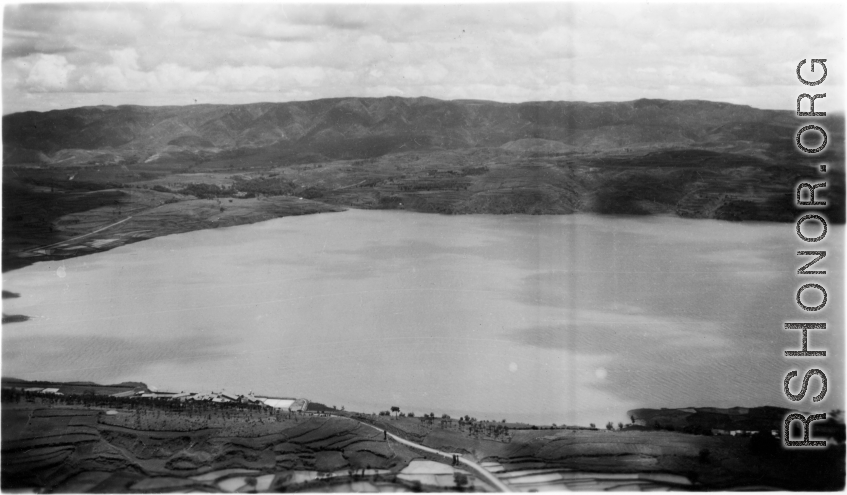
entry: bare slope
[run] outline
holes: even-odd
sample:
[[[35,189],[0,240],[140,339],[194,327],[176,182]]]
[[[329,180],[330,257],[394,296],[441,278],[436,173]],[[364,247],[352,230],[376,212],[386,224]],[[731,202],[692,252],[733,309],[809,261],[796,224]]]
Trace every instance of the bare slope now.
[[[390,97],[329,99],[304,102],[174,107],[90,107],[41,113],[29,112],[4,116],[3,269],[8,270],[38,261],[82,254],[171,233],[254,222],[281,216],[339,210],[344,208],[397,209],[446,214],[566,214],[578,212],[624,215],[668,214],[691,218],[792,222],[799,216],[792,191],[798,182],[825,180],[828,221],[844,223],[844,165],[843,120],[835,115],[828,121],[829,145],[821,156],[805,156],[797,151],[791,137],[799,125],[792,113],[701,101],[640,100],[620,103],[534,102],[517,104]],[[817,171],[823,161],[829,166],[825,176]]]
[[[230,105],[197,105],[181,107],[102,106],[7,115],[3,119],[4,162],[8,163],[40,161],[77,165],[96,161],[130,163],[180,157],[180,153],[213,154],[229,150],[266,147],[279,153],[319,154],[331,158],[366,158],[404,150],[458,149],[483,146],[495,146],[526,139],[545,140],[576,148],[596,150],[662,145],[768,147],[774,139],[784,139],[796,123],[790,112],[759,110],[751,107],[701,101],[641,100],[615,103],[537,102],[509,104],[487,101],[445,101],[428,98],[332,98],[301,102]],[[69,150],[88,150],[73,157]]]

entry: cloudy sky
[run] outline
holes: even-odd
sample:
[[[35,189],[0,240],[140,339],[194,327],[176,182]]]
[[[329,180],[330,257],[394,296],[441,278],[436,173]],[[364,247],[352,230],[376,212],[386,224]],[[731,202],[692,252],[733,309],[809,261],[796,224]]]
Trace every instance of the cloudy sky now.
[[[580,3],[526,4],[318,5],[140,4],[115,3],[6,5],[3,44],[3,113],[93,105],[142,104],[149,105],[303,100],[339,96],[429,96],[444,99],[474,98],[512,102],[535,100],[622,101],[640,98],[705,99],[777,109],[791,109],[799,92],[812,91],[797,82],[793,69],[802,58],[828,58],[829,76],[820,93],[830,89],[826,102],[819,100],[817,111],[843,109],[843,11],[840,6],[758,3],[705,5],[645,2],[591,5]]]

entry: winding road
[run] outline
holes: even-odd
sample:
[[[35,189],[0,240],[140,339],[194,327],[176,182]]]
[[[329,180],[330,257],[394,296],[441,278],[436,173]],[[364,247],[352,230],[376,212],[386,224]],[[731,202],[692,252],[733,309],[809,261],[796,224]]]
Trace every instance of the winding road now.
[[[47,249],[51,248],[95,234],[130,220],[132,216],[123,219],[95,230],[85,234],[51,244],[28,249],[27,252],[43,249]]]
[[[480,465],[468,459],[464,458],[461,454],[457,454],[444,452],[415,443],[402,438],[368,423],[356,420],[361,424],[368,426],[387,435],[397,442],[416,449],[422,450],[426,452],[443,456],[452,459],[452,455],[457,455],[460,462],[466,465],[475,471],[501,492],[513,492],[510,488],[492,473],[488,471]]]

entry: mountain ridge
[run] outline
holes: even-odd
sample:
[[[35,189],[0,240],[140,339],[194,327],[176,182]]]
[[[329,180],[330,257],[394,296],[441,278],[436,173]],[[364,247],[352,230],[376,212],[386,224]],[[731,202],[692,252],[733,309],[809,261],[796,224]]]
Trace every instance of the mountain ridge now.
[[[748,106],[701,100],[666,100],[642,99],[625,102],[589,102],[543,101],[508,103],[479,100],[440,100],[426,97],[412,98],[388,97],[374,98],[350,97],[279,103],[203,104],[180,106],[102,105],[44,112],[22,112],[3,116],[4,162],[13,163],[32,161],[33,152],[45,155],[39,161],[54,164],[58,152],[65,150],[100,150],[111,153],[113,163],[131,163],[135,161],[175,159],[174,151],[199,153],[210,146],[176,146],[170,143],[181,138],[212,144],[211,154],[234,149],[275,147],[283,150],[321,154],[331,158],[368,158],[406,149],[460,149],[483,146],[501,146],[518,139],[546,139],[583,149],[600,149],[653,146],[660,144],[715,146],[715,142],[728,137],[720,130],[732,122],[735,133],[757,131],[750,125],[786,127],[796,124],[791,111],[763,110]],[[63,164],[84,165],[87,160],[71,160]]]
[[[699,100],[635,100],[627,102],[532,102],[518,103],[397,97],[367,98],[349,97],[296,102],[149,107],[130,105],[19,113],[3,117],[4,195],[4,271],[42,260],[82,255],[162,235],[251,223],[285,216],[358,209],[398,209],[441,214],[568,214],[577,212],[620,215],[668,214],[686,218],[795,222],[800,211],[793,196],[796,184],[825,176],[828,221],[844,224],[844,122],[842,114],[821,119],[830,142],[824,152],[810,156],[798,151],[793,138],[804,121],[790,112]],[[818,164],[829,163],[827,176],[819,175]],[[808,133],[806,146],[814,146],[814,133]]]

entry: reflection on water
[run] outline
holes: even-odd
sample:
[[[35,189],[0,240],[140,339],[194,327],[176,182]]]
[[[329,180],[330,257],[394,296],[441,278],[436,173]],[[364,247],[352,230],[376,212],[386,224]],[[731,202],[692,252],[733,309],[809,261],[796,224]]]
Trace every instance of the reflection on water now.
[[[626,218],[591,216],[444,216],[396,212],[350,211],[273,220],[259,224],[168,236],[80,258],[38,264],[4,274],[4,287],[22,297],[4,300],[4,313],[29,315],[32,319],[3,328],[3,374],[22,378],[114,382],[140,380],[161,388],[203,391],[222,388],[306,398],[372,413],[398,404],[405,411],[468,414],[478,417],[572,424],[623,420],[629,407],[653,407],[787,405],[780,389],[787,369],[808,369],[804,361],[786,362],[781,351],[799,345],[799,336],[781,329],[784,321],[810,317],[793,304],[800,248],[789,224],[746,224],[664,217]],[[843,294],[841,250],[829,245],[826,283],[829,294]],[[841,332],[812,332],[815,348],[842,348]],[[842,361],[835,355],[827,361],[829,380],[842,383]],[[820,312],[831,328],[843,327],[837,304]],[[844,400],[837,387],[824,400],[835,407]],[[837,227],[829,234],[840,240],[844,229]]]

